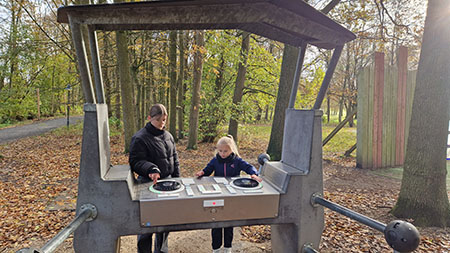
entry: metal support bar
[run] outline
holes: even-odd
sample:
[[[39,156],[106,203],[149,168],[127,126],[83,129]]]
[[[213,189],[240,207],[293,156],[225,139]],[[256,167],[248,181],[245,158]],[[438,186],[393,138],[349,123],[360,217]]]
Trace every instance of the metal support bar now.
[[[80,212],[70,224],[62,230],[54,237],[40,249],[22,249],[17,252],[20,253],[48,253],[52,252],[57,249],[68,236],[72,233],[82,224],[86,221],[90,221],[96,218],[97,214],[97,210],[95,206],[91,204],[86,204],[81,206]]]
[[[347,150],[344,154],[345,157],[349,157],[352,152],[357,148],[357,144],[355,143],[354,145]]]
[[[322,103],[329,85],[335,69],[341,54],[343,47],[344,46],[337,46],[334,50],[330,63],[327,70],[319,92],[316,99],[313,109],[320,109]]]
[[[411,252],[418,248],[420,241],[420,235],[418,230],[410,223],[400,220],[394,220],[387,225],[346,208],[325,199],[320,194],[316,193],[311,196],[311,205],[316,206],[321,205],[370,227],[383,233],[388,244],[395,252]]]
[[[78,63],[82,87],[85,98],[85,103],[96,103],[94,95],[94,92],[91,80],[91,77],[89,69],[84,41],[81,30],[81,25],[75,22],[69,14],[69,19],[70,27],[72,34],[74,45],[76,52]]]
[[[380,222],[363,215],[353,211],[349,209],[332,202],[325,199],[320,196],[320,194],[313,194],[312,197],[311,202],[314,204],[318,204],[328,208],[345,216],[364,224],[370,227],[383,233],[384,233],[386,226],[387,225]]]
[[[302,69],[304,58],[307,46],[307,43],[303,42],[299,49],[300,49],[300,51],[297,59],[296,68],[295,74],[290,97],[289,104],[288,108],[294,108],[299,82],[300,77]]]
[[[88,26],[88,30],[90,46],[91,56],[92,60],[92,64],[94,79],[96,92],[97,102],[100,103],[105,103],[104,89],[103,84],[102,76],[101,65],[98,49],[98,43],[96,31],[94,30],[93,26]]]
[[[305,244],[303,247],[302,252],[305,253],[317,253],[320,251],[317,251],[317,250],[313,248],[313,246],[309,244]]]

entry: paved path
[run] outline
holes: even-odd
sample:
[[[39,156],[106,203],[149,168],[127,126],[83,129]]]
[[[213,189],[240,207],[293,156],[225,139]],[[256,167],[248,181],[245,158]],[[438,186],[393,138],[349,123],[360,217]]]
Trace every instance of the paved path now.
[[[31,124],[13,127],[11,128],[0,129],[0,144],[2,144],[26,137],[39,135],[54,129],[67,125],[67,118],[63,117],[64,118],[59,118],[48,120],[39,121]],[[74,124],[82,120],[84,116],[74,116],[69,118],[69,124]]]

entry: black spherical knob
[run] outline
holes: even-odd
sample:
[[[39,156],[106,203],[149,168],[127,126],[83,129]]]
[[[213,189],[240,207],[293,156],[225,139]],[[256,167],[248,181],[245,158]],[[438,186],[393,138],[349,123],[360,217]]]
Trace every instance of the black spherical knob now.
[[[258,162],[260,165],[264,165],[265,162],[270,160],[270,156],[267,154],[265,153],[263,153],[259,155],[258,158]]]
[[[389,223],[386,227],[384,231],[385,238],[388,244],[395,250],[399,252],[410,252],[415,250],[418,246],[420,242],[420,235],[418,231],[415,226],[408,222],[399,220],[396,220]]]

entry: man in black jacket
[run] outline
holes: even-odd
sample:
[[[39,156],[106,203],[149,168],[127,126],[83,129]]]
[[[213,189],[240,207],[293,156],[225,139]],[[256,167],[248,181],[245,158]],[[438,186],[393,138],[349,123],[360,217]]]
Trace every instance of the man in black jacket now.
[[[147,182],[152,181],[156,183],[158,179],[163,179],[169,177],[179,177],[179,164],[173,136],[168,132],[164,130],[168,114],[166,108],[160,104],[156,104],[151,107],[148,118],[149,122],[132,137],[130,145],[129,163],[132,171],[139,174],[138,181],[143,182]],[[146,234],[138,236],[138,253],[151,252],[152,234]],[[155,253],[164,252],[168,252],[167,239],[168,233],[156,233],[155,240]]]

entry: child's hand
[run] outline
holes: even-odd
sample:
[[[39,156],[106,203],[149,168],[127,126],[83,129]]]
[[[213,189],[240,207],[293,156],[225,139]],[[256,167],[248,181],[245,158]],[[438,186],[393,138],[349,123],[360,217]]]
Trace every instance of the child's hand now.
[[[263,179],[259,177],[255,174],[254,174],[250,176],[252,177],[251,178],[259,182],[263,181],[261,180]]]
[[[197,177],[200,177],[204,175],[205,174],[203,170],[198,172],[194,175]]]

